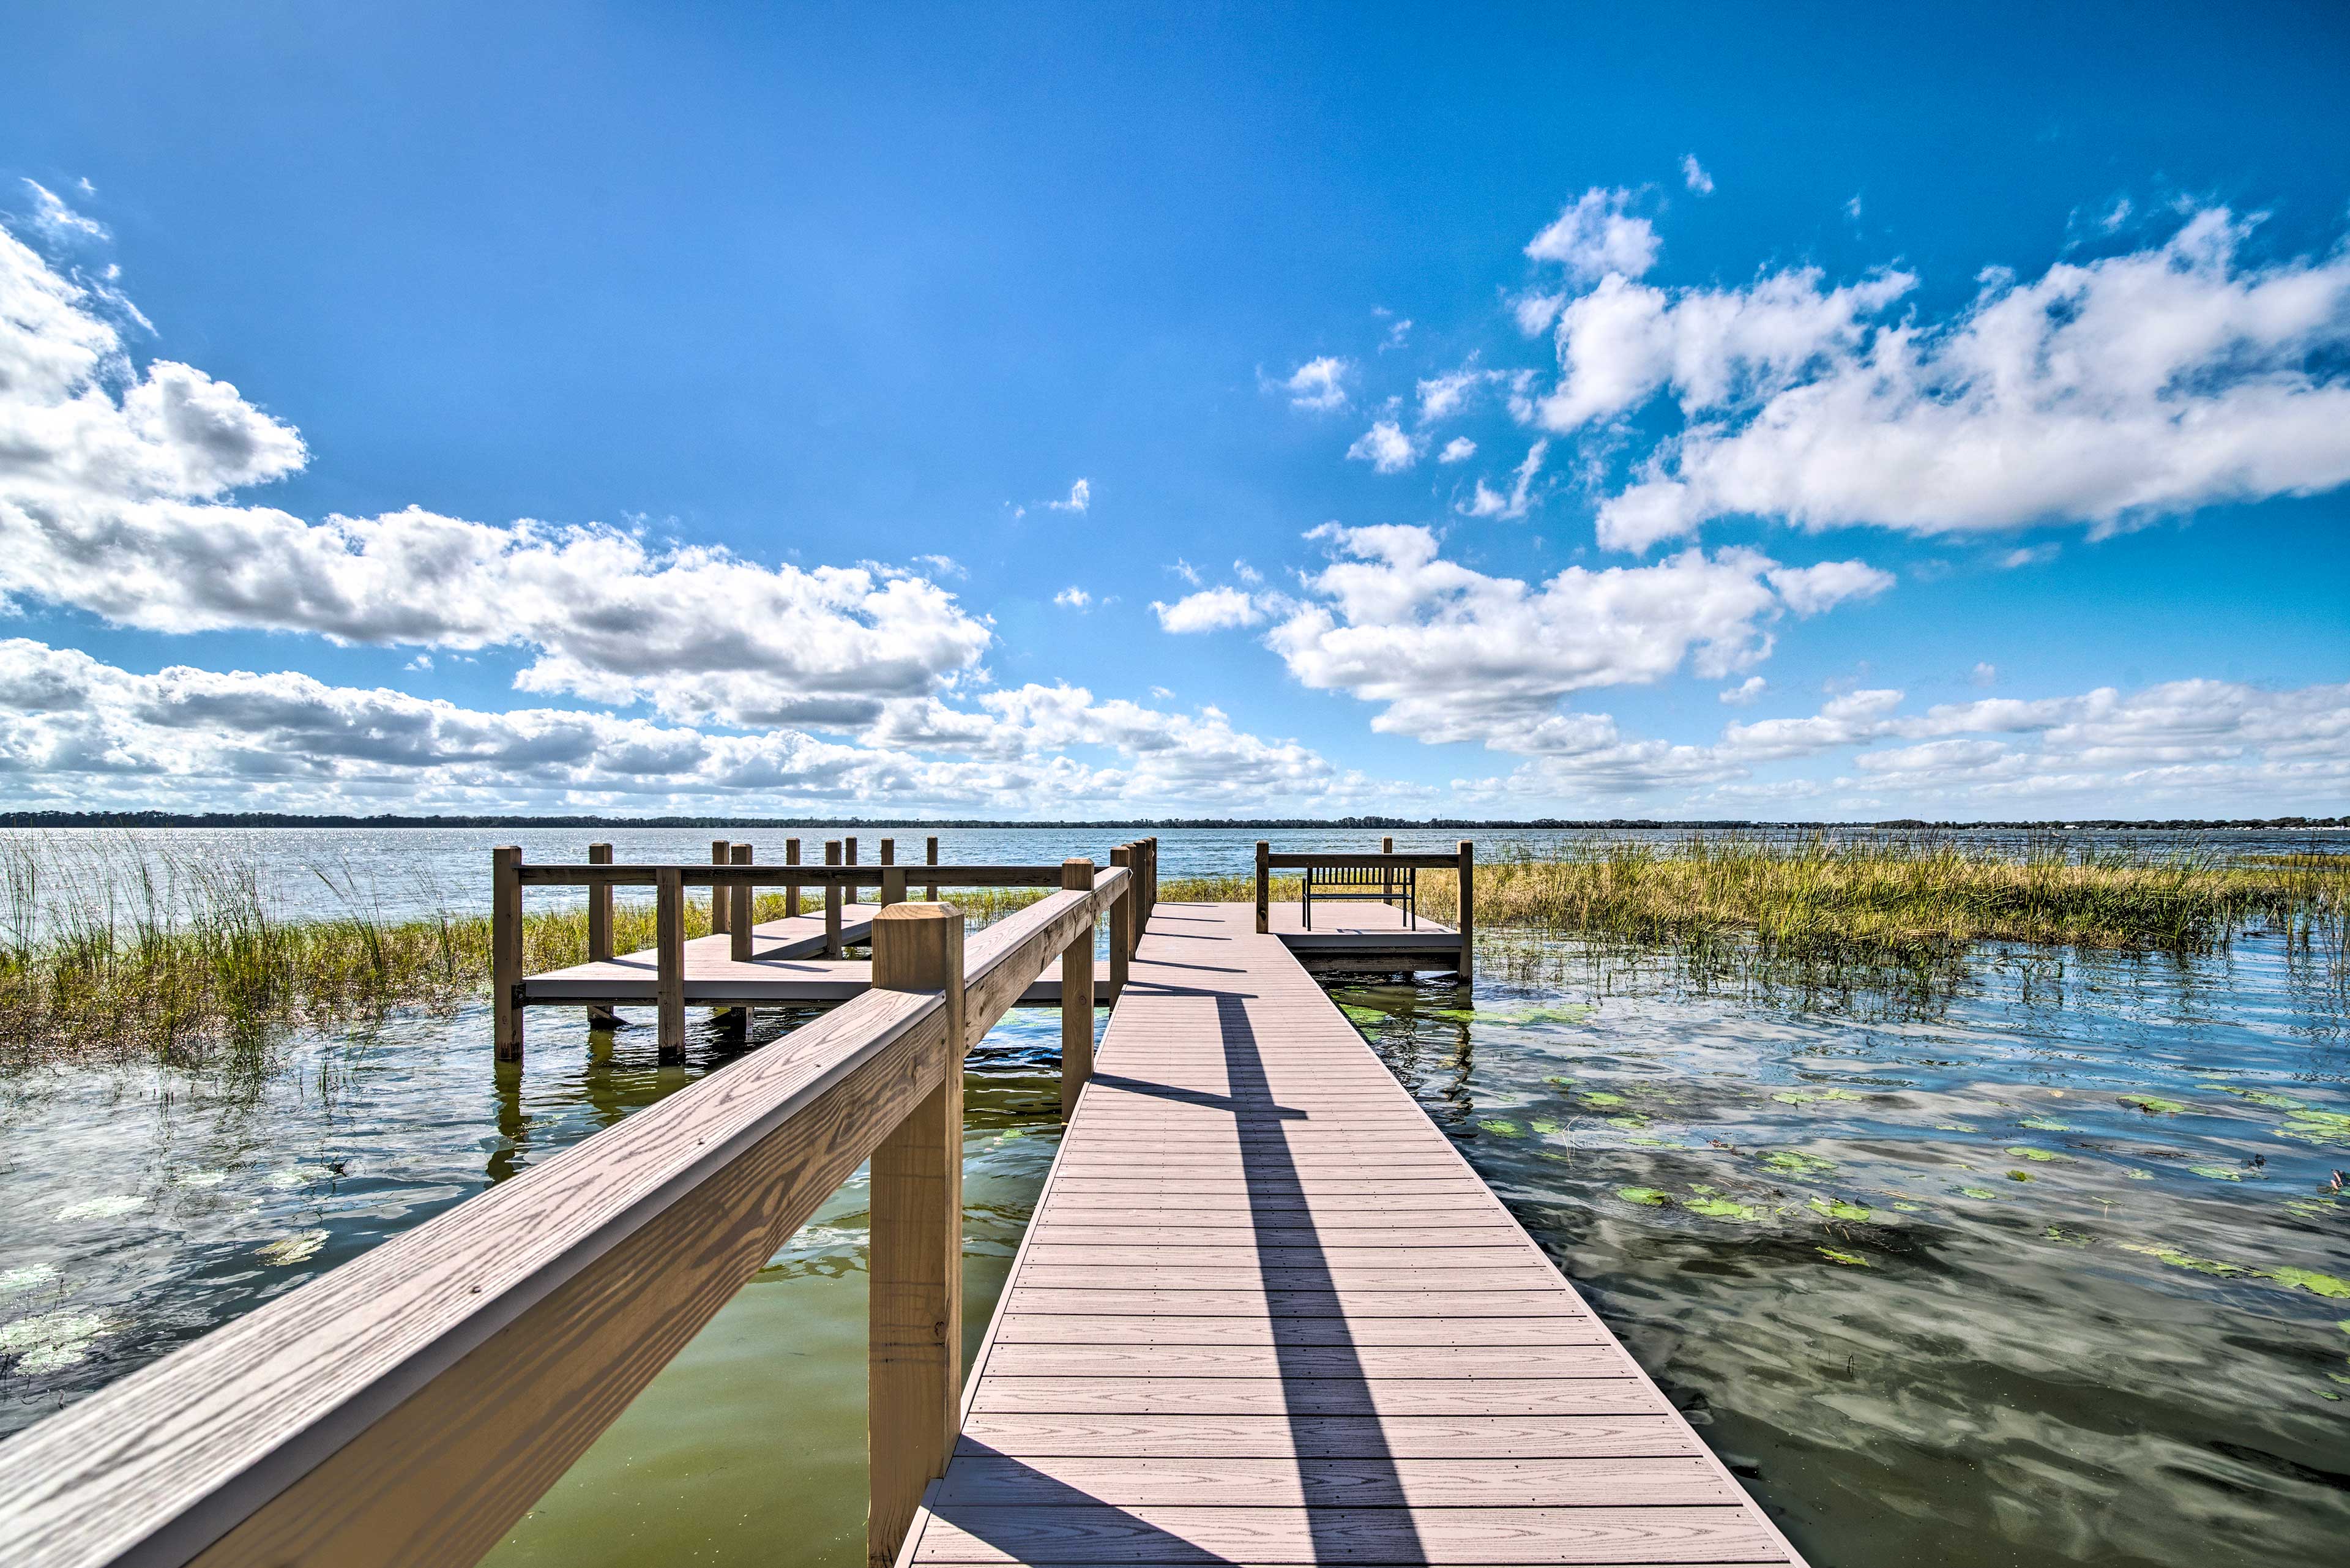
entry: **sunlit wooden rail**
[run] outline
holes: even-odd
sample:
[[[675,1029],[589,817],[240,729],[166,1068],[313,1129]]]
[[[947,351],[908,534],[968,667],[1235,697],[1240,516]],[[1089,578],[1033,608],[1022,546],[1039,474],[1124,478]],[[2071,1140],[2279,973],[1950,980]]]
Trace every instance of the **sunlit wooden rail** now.
[[[925,1485],[941,1471],[960,1422],[962,1057],[1049,963],[1093,952],[1100,916],[1131,946],[1152,856],[1146,844],[1102,871],[1081,860],[1051,870],[1060,888],[970,939],[951,905],[899,902],[873,914],[871,989],[783,1038],[48,1418],[0,1449],[0,1550],[13,1568],[196,1563],[371,1568],[476,1563],[720,1307],[861,1163],[871,1160],[870,1539],[886,1560],[902,1536]],[[1064,1007],[1070,1100],[1082,1089],[1095,1017],[1090,994]],[[597,867],[619,886],[650,878],[673,901],[684,884],[680,867]],[[499,899],[519,901],[520,856],[501,850]],[[730,889],[740,874],[731,858],[692,875]]]
[[[789,937],[753,923],[751,890],[778,868],[828,896],[831,951],[852,928],[836,896],[878,884],[863,990],[767,1046],[70,1407],[0,1447],[0,1557],[28,1568],[180,1563],[372,1568],[475,1563],[858,1164],[870,1160],[868,1568],[1242,1564],[1801,1564],[1800,1557],[1307,974],[1313,940],[1361,939],[1347,957],[1404,970],[1471,966],[1473,847],[1409,861],[1461,874],[1461,928],[1414,933],[1382,902],[1312,934],[1267,907],[1266,872],[1308,860],[1259,852],[1256,905],[1156,904],[1156,844],[1048,868],[921,865],[924,880],[1044,886],[1040,900],[972,935],[951,904],[907,901],[901,867],[860,867],[843,840],[817,865],[760,868],[723,840],[707,866],[531,866],[498,851],[503,1027],[528,1004],[516,940],[525,886],[587,886],[592,939],[609,959],[612,887],[652,885],[662,903],[658,1003],[666,1031],[685,1002],[678,916],[686,887],[712,888],[733,964]],[[1053,965],[1060,968],[1064,1139],[967,1384],[961,1368],[962,1056]],[[1114,1005],[1097,1061],[1092,961],[1104,916]],[[1381,857],[1311,857],[1314,866],[1396,862]]]

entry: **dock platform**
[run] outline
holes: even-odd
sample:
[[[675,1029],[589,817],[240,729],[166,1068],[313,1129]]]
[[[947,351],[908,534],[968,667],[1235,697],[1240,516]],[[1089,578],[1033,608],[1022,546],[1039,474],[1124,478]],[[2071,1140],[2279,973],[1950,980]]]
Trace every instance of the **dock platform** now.
[[[1153,912],[967,1386],[960,1438],[906,1537],[898,1568],[929,1564],[1368,1564],[1794,1563],[1802,1560],[1307,974],[1293,950],[1302,931],[1257,932],[1250,907],[1165,902]]]

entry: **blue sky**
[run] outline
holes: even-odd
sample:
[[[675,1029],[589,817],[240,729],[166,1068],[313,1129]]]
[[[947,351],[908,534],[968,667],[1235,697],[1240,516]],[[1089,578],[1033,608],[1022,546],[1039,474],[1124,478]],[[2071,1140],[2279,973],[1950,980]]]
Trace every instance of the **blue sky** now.
[[[1132,811],[1808,817],[2336,815],[2350,797],[2350,18],[2326,5],[1977,7],[1890,24],[1876,8],[1580,7],[906,7],[870,16],[787,7],[279,6],[49,6],[11,14],[0,72],[0,796],[9,806],[1109,815]]]

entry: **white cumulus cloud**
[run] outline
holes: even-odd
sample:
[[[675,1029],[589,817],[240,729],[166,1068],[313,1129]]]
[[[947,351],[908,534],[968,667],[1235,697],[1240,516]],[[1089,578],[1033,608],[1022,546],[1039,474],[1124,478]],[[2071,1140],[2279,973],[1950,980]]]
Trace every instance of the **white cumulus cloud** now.
[[[1348,459],[1370,462],[1376,472],[1385,475],[1399,472],[1411,467],[1420,454],[1421,445],[1416,439],[1407,434],[1394,420],[1379,420],[1353,443],[1347,453]]]
[[[1180,634],[1207,632],[1257,624],[1264,618],[1265,612],[1250,594],[1239,588],[1220,587],[1191,593],[1170,604],[1153,600],[1151,607],[1164,631]]]

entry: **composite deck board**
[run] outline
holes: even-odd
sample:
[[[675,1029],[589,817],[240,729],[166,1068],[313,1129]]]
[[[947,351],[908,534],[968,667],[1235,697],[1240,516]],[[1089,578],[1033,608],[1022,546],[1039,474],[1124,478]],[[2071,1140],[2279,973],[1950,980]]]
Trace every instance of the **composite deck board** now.
[[[1295,906],[1259,936],[1251,907],[1161,903],[1138,953],[967,1386],[962,1438],[908,1538],[899,1564],[1790,1564],[1799,1557],[1292,956]],[[1394,940],[1396,912],[1359,903],[1316,913],[1316,929]]]

